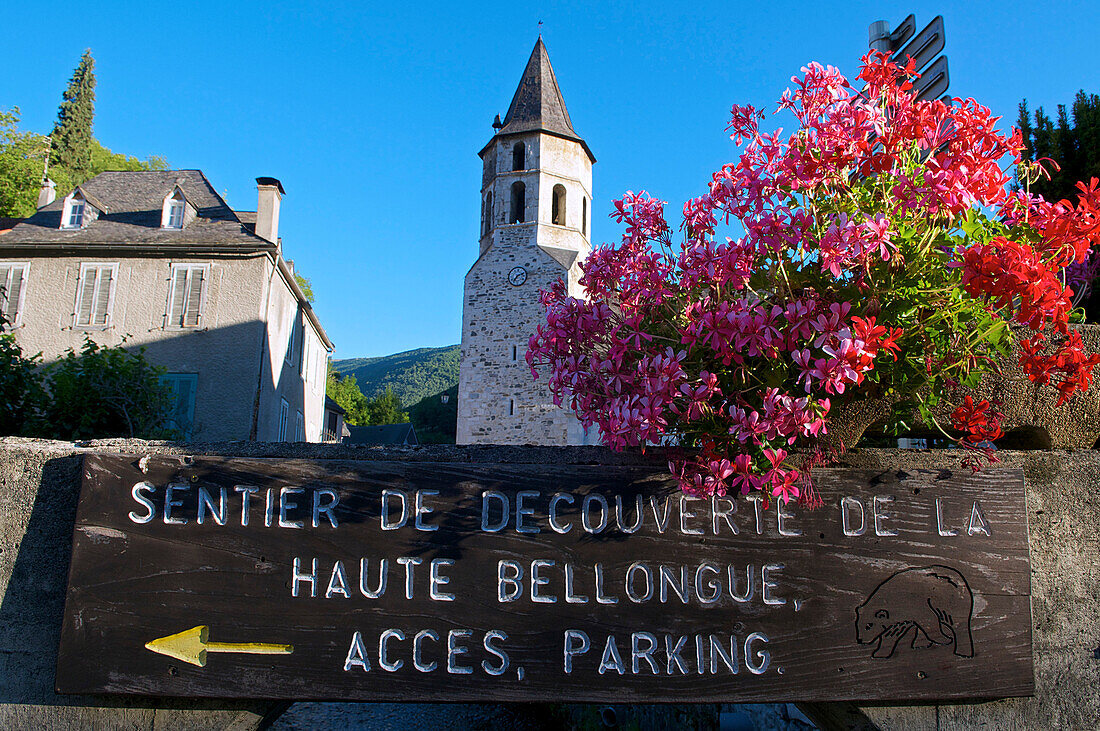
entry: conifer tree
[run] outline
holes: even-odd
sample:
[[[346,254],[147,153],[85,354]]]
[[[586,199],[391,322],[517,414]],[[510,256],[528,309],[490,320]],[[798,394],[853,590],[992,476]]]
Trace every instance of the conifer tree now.
[[[1040,106],[1035,110],[1033,120],[1029,115],[1026,99],[1019,106],[1018,126],[1021,130],[1024,146],[1023,158],[1028,161],[1043,161],[1044,167],[1050,175],[1050,179],[1042,178],[1030,186],[1031,192],[1041,194],[1045,199],[1055,201],[1067,199],[1075,203],[1077,199],[1076,183],[1100,176],[1100,95],[1079,91],[1069,111],[1064,105],[1058,105],[1057,121],[1052,120]]]
[[[52,133],[53,146],[52,165],[58,165],[68,171],[74,184],[79,184],[92,175],[92,130],[94,114],[95,88],[94,61],[90,49],[86,49],[63,95],[63,100],[59,108],[57,123]]]

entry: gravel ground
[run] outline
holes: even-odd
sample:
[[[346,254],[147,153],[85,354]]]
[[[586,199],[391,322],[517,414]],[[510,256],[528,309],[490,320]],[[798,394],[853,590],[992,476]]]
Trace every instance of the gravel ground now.
[[[808,731],[815,728],[791,706],[784,704],[705,705],[691,706],[605,706],[554,704],[409,704],[387,703],[302,703],[295,704],[271,726],[271,731],[319,731],[323,729],[397,731],[414,727],[438,729],[483,729],[532,730],[570,728],[597,731],[601,729],[679,729],[733,731]]]

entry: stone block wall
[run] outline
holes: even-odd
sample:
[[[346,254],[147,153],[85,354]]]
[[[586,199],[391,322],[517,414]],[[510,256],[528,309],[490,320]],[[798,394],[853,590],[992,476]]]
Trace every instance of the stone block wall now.
[[[546,385],[546,373],[535,382],[525,359],[529,339],[545,316],[538,300],[538,291],[549,287],[566,273],[560,265],[531,243],[533,223],[498,228],[492,250],[478,261],[466,276],[465,286],[458,400],[458,443],[477,443],[562,445],[581,442],[577,434],[580,424],[571,414],[553,404]],[[526,269],[526,281],[517,287],[508,283],[508,273],[517,266]]]
[[[483,152],[482,216],[490,216],[487,230],[483,219],[479,257],[465,277],[458,399],[457,443],[566,445],[589,443],[580,422],[570,413],[554,405],[544,377],[535,383],[525,362],[528,341],[544,318],[538,292],[564,277],[571,295],[579,296],[580,263],[589,252],[587,233],[590,211],[592,163],[579,143],[545,134],[535,133],[496,139]],[[524,223],[510,223],[511,185],[520,180],[527,186]],[[553,189],[557,184],[566,186],[566,224],[561,226],[552,224]],[[513,170],[513,145],[523,143],[525,154],[522,170]],[[508,281],[509,273],[519,266],[526,272],[526,280],[516,287]]]

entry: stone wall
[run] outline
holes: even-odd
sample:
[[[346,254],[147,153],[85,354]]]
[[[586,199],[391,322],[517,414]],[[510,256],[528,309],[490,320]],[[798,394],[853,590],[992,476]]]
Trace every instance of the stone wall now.
[[[52,692],[82,454],[88,451],[333,459],[570,464],[649,464],[661,470],[666,459],[658,448],[642,456],[633,453],[615,454],[601,448],[446,446],[391,448],[255,443],[176,445],[135,441],[98,441],[81,448],[66,443],[0,438],[0,651],[0,728],[254,728],[281,712],[286,705],[264,703],[58,696]],[[1090,451],[1001,452],[1002,466],[1025,471],[1032,570],[1033,651],[1036,677],[1036,697],[956,704],[909,706],[858,706],[851,704],[801,704],[801,708],[823,728],[941,729],[981,728],[1092,728],[1100,714],[1100,537],[1100,452]],[[896,469],[958,468],[957,451],[855,450],[844,456],[842,467]]]

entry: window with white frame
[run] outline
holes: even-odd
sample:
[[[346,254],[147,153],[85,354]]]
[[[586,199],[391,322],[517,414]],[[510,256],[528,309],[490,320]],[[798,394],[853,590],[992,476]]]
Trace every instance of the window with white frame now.
[[[83,198],[74,196],[70,200],[63,219],[64,223],[63,227],[71,229],[82,228],[86,204]]]
[[[118,263],[82,263],[81,267],[76,302],[75,326],[92,328],[109,327]]]
[[[289,404],[285,399],[281,399],[278,437],[278,441],[285,442],[287,434],[287,425],[289,409]]]
[[[9,329],[19,326],[22,311],[27,271],[29,267],[29,263],[0,263],[0,314],[3,318],[3,327]]]
[[[182,229],[183,225],[184,211],[184,202],[180,199],[173,199],[169,202],[168,219],[165,228]]]
[[[302,411],[297,411],[296,415],[295,430],[295,442],[301,442],[306,441],[304,437],[304,417]]]
[[[168,328],[198,328],[202,322],[205,293],[205,283],[207,276],[207,266],[202,264],[173,264],[171,272],[171,280],[169,302]]]
[[[169,194],[165,196],[162,206],[161,227],[168,229],[181,229],[184,227],[187,211],[187,201],[182,191],[179,187],[175,187]]]

